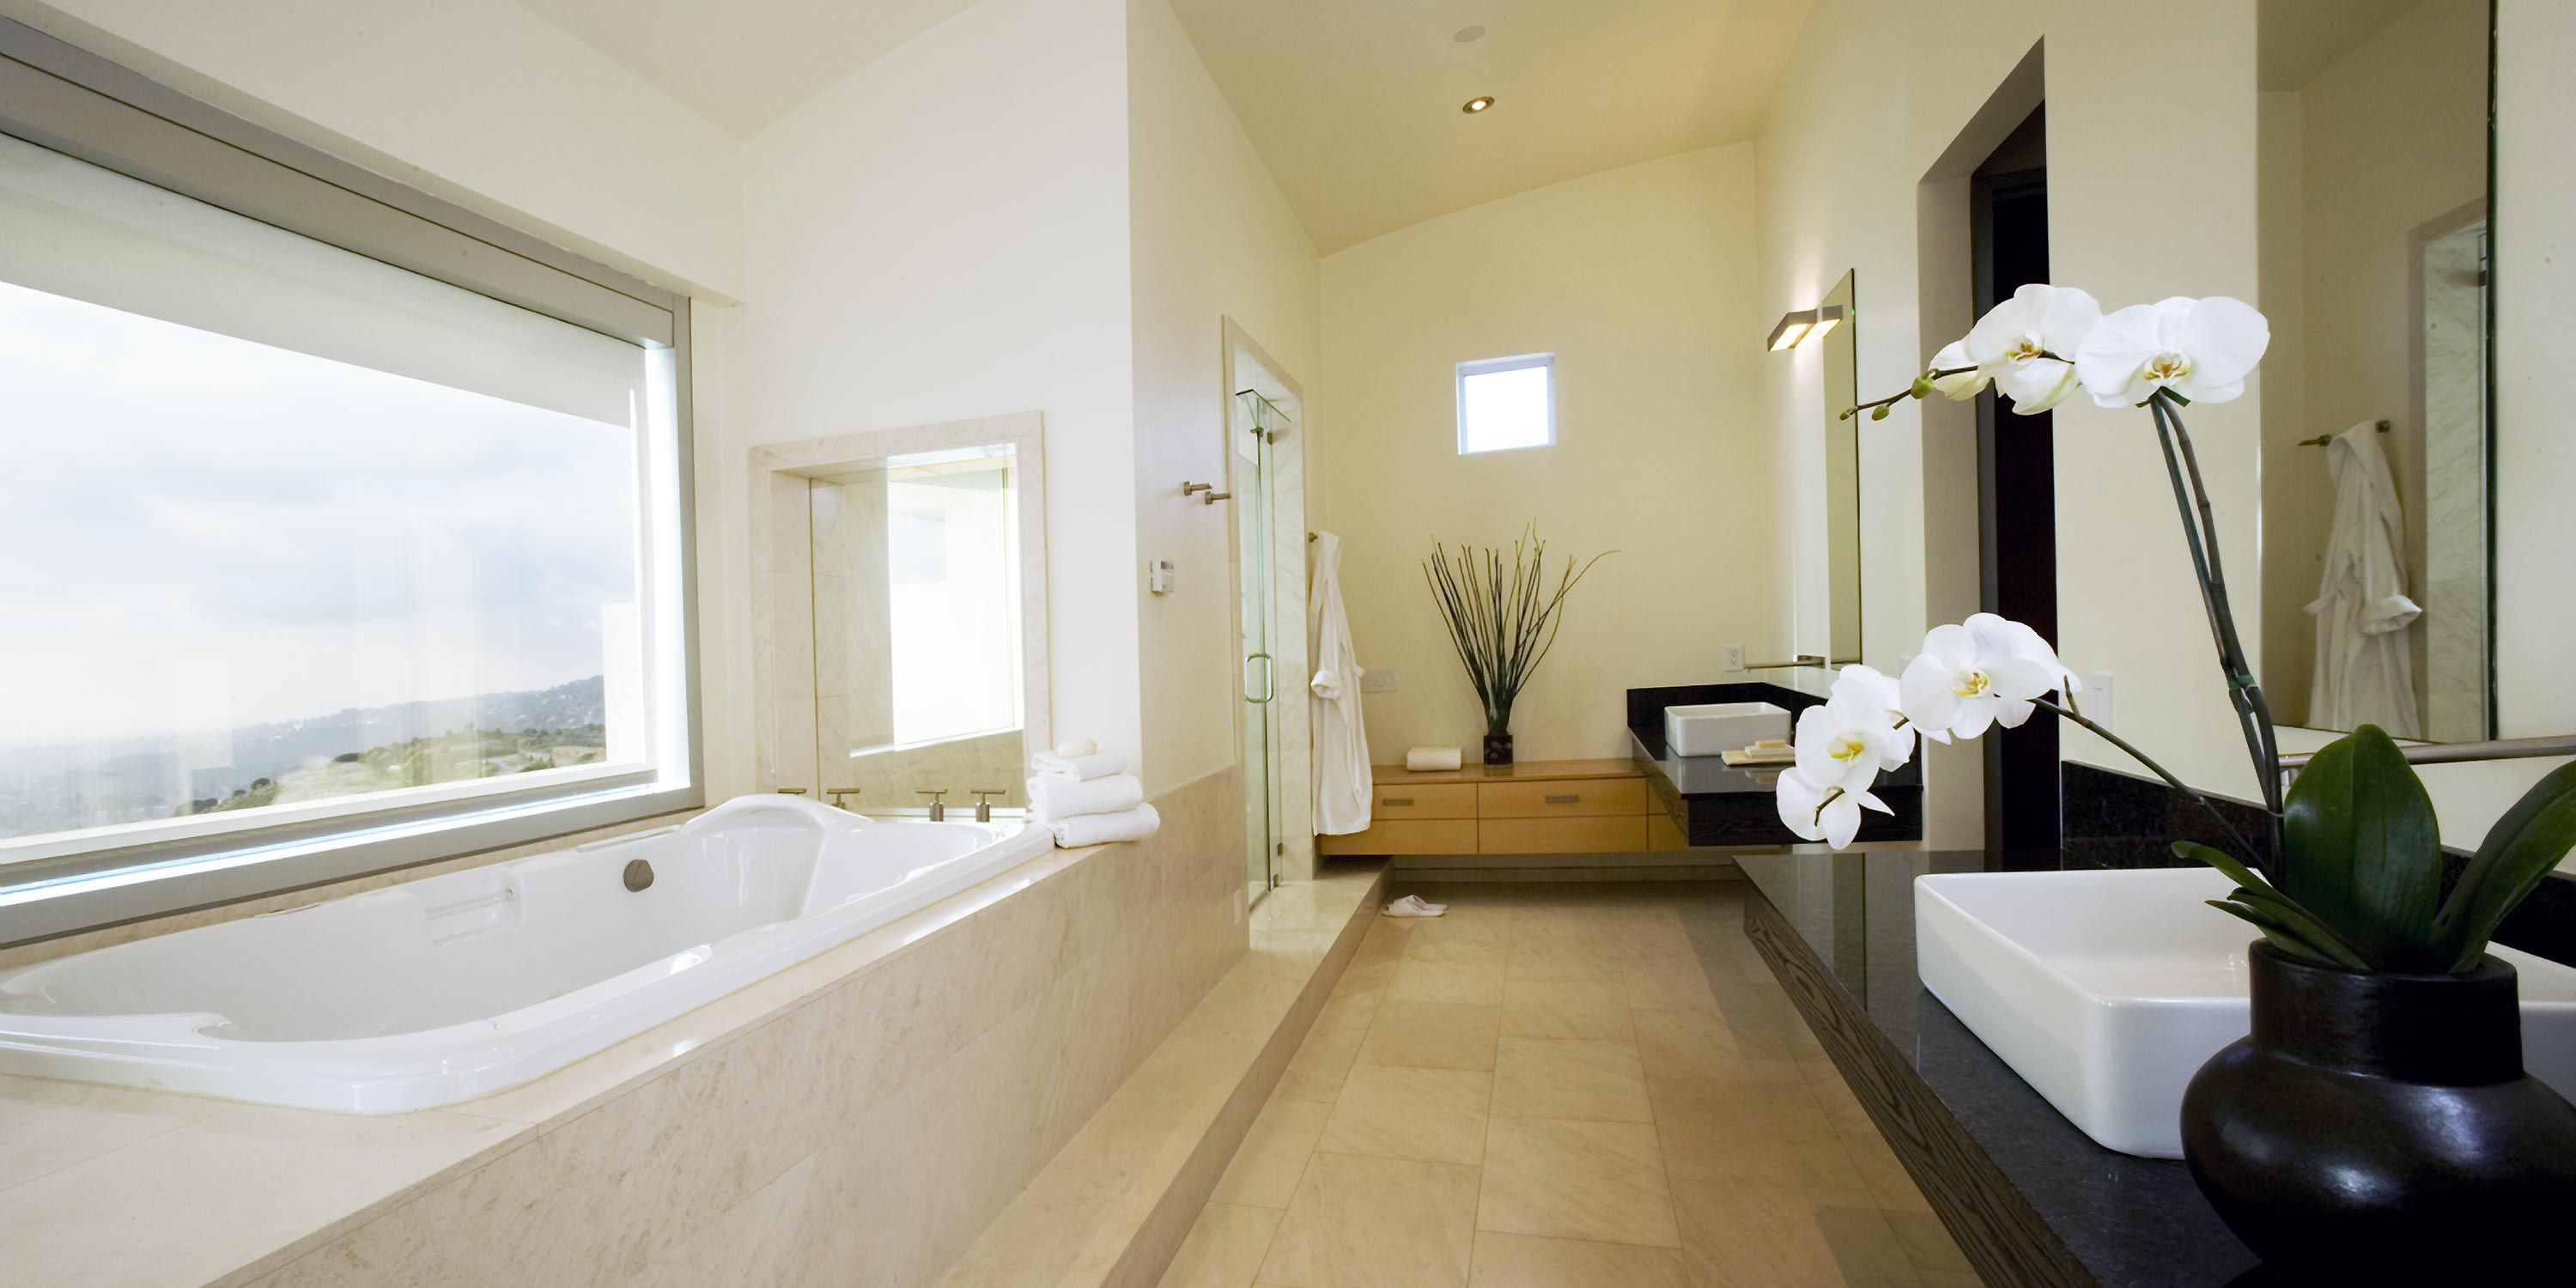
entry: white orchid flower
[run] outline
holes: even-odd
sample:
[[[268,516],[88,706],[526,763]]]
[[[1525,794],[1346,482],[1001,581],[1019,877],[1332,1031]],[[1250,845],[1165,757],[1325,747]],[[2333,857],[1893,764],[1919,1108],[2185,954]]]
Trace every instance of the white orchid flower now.
[[[2016,728],[2033,713],[2032,701],[2056,689],[2059,676],[2041,662],[2011,652],[2011,641],[1989,627],[1973,633],[1966,625],[1942,625],[1927,633],[1920,654],[1909,663],[1899,681],[1901,706],[1910,723],[1927,738],[1946,742],[1951,735],[1974,739],[1996,724]]]
[[[1826,708],[1839,726],[1872,732],[1877,738],[1881,770],[1895,770],[1912,759],[1915,741],[1914,730],[1902,713],[1899,682],[1866,665],[1844,666],[1831,687]]]
[[[1971,400],[1990,383],[1991,379],[1968,354],[1964,340],[1953,342],[1936,353],[1929,365],[1931,371],[1955,371],[1959,374],[1932,378],[1930,382],[1933,389],[1953,401]]]
[[[1883,742],[1889,720],[1855,722],[1847,718],[1851,711],[1837,711],[1830,702],[1806,708],[1799,717],[1793,741],[1797,768],[1805,781],[1849,791],[1865,791],[1875,782],[1883,761]]]
[[[1979,613],[1968,618],[1963,624],[1984,651],[1999,652],[2037,664],[2051,676],[2051,688],[2080,693],[2082,688],[2081,680],[2060,661],[2052,646],[2032,628],[2026,624],[1993,614]]]
[[[2217,296],[2198,299],[2178,297],[2122,309],[2101,320],[2074,353],[2077,377],[2099,406],[2111,407],[2143,405],[2158,389],[2169,389],[2193,402],[2225,402],[2241,395],[2245,378],[2259,362],[2269,344],[2268,322],[2258,310],[2238,300]]]
[[[1775,800],[1781,820],[1795,834],[1808,841],[1824,840],[1837,850],[1848,847],[1856,835],[1864,808],[1890,815],[1894,811],[1865,789],[1819,787],[1795,767],[1783,770],[1775,788]]]
[[[1980,319],[1961,343],[1967,356],[2004,393],[2011,395],[2016,414],[2030,415],[2049,410],[2071,396],[2078,383],[2072,359],[2103,318],[2096,299],[2080,289],[2035,283],[2024,285]]]

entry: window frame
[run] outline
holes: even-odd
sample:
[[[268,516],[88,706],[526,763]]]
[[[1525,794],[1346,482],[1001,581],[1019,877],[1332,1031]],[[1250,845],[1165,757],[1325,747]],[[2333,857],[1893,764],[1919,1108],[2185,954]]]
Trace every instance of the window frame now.
[[[1460,456],[1478,456],[1556,446],[1558,440],[1558,381],[1555,369],[1556,353],[1549,351],[1495,358],[1464,361],[1457,363],[1453,390],[1457,431],[1457,449]],[[1533,368],[1545,369],[1547,385],[1546,436],[1541,442],[1495,447],[1471,447],[1465,385],[1471,376],[1496,374]]]
[[[15,21],[0,18],[0,132],[228,211],[650,350],[670,350],[675,411],[668,484],[654,483],[677,527],[666,533],[658,513],[646,515],[644,575],[678,596],[669,619],[648,629],[648,667],[676,666],[678,673],[658,685],[676,701],[658,763],[642,770],[576,776],[517,792],[428,793],[380,808],[315,811],[321,816],[25,859],[0,869],[0,947],[554,838],[705,805],[698,647],[689,299],[263,126]]]

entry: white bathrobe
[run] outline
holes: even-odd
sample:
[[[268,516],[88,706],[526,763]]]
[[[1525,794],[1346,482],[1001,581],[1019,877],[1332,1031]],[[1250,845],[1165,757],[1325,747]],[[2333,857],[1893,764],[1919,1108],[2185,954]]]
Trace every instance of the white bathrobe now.
[[[1310,683],[1314,758],[1314,819],[1317,832],[1334,836],[1366,830],[1371,820],[1372,776],[1363,720],[1360,684],[1362,675],[1339,585],[1339,539],[1329,532],[1319,536],[1309,606],[1316,630],[1318,668]]]
[[[2412,678],[2408,628],[2423,612],[2406,594],[2402,512],[2374,424],[2366,421],[2337,435],[2325,447],[2336,493],[2318,597],[2305,610],[2315,617],[2316,652],[2308,724],[2347,731],[2368,722],[2401,739],[2422,736]]]

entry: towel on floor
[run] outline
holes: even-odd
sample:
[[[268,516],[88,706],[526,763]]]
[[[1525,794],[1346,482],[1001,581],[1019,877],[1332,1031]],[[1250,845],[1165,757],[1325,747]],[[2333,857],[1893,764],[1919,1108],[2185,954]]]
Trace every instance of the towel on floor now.
[[[1144,803],[1140,780],[1134,775],[1119,774],[1087,780],[1040,776],[1030,778],[1027,783],[1028,797],[1038,817],[1048,820],[1058,820],[1087,815],[1119,813]]]
[[[1128,769],[1125,758],[1113,752],[1096,752],[1088,755],[1068,757],[1052,752],[1041,752],[1033,758],[1033,769],[1038,776],[1079,781],[1085,781],[1122,774]]]
[[[1153,835],[1159,828],[1159,815],[1151,804],[1140,804],[1118,813],[1085,815],[1050,821],[1046,824],[1054,835],[1056,844],[1063,848],[1077,848],[1113,842],[1140,840]]]

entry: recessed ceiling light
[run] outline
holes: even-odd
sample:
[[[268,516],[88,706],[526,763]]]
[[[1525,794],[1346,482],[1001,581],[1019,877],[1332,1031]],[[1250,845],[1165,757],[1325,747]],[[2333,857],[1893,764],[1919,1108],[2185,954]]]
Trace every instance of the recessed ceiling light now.
[[[1487,95],[1471,99],[1462,105],[1462,112],[1469,114],[1477,114],[1486,111],[1495,105],[1496,100],[1493,96]]]
[[[1484,36],[1487,29],[1480,25],[1472,25],[1459,29],[1453,36],[1453,40],[1458,43],[1470,43]]]

